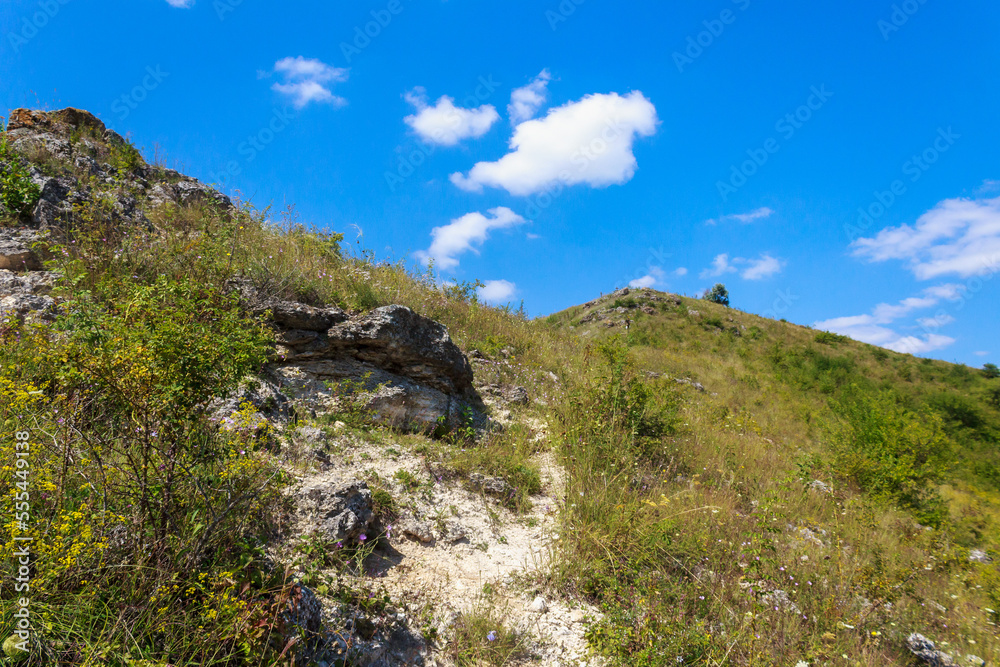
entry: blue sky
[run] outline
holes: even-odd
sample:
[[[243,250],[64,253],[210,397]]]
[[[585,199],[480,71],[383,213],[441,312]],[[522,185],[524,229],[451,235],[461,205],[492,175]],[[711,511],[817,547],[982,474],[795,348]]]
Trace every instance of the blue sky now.
[[[294,203],[299,220],[346,233],[382,258],[403,258],[417,266],[432,260],[443,280],[485,280],[484,299],[523,302],[532,316],[554,312],[631,283],[695,296],[717,281],[728,285],[735,308],[840,332],[893,349],[977,365],[999,357],[1000,249],[1000,48],[1000,5],[933,0],[812,2],[729,0],[695,3],[590,0],[479,2],[456,0],[267,3],[249,0],[8,0],[0,6],[0,112],[23,106],[88,108],[151,155],[155,145],[170,165],[276,211]]]

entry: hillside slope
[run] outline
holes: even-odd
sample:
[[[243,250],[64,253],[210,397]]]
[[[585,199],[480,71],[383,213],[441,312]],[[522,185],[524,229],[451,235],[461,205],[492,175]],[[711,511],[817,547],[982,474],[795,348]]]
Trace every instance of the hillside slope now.
[[[10,662],[83,665],[439,664],[646,665],[908,665],[914,663],[981,665],[999,660],[1000,575],[997,380],[965,367],[901,355],[709,303],[648,290],[624,290],[537,321],[477,302],[475,284],[451,285],[342,247],[343,236],[231,201],[206,185],[145,161],[138,150],[85,111],[17,112],[0,140],[0,317],[0,543],[3,547],[0,598],[15,600],[23,538],[30,538],[30,657],[17,650],[16,604],[0,609]]]

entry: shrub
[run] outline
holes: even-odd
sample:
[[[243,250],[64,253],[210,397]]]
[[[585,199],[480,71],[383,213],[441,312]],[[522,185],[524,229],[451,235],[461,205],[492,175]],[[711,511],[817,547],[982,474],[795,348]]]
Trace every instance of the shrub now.
[[[982,371],[984,376],[990,379],[1000,378],[1000,367],[998,367],[992,363],[986,363],[983,367]]]
[[[724,284],[718,283],[705,293],[702,298],[705,300],[728,307],[730,303],[729,293]]]
[[[822,331],[817,333],[813,340],[818,343],[828,345],[836,345],[849,339],[848,337],[830,332]]]
[[[943,520],[945,511],[933,485],[942,475],[949,446],[940,417],[934,413],[916,414],[901,407],[891,393],[868,394],[853,385],[834,407],[844,421],[843,427],[837,432],[835,445],[837,467],[842,475],[876,498],[890,501],[914,512],[921,521],[936,526]]]
[[[27,214],[38,202],[41,193],[39,187],[32,181],[28,172],[21,163],[19,158],[9,146],[5,137],[0,136],[0,160],[5,166],[0,167],[0,201],[9,212],[15,215]]]

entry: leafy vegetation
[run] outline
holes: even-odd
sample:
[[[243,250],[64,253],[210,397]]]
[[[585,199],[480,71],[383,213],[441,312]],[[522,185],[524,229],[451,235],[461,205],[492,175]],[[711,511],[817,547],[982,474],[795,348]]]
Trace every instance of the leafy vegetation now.
[[[729,293],[724,284],[718,283],[704,294],[703,299],[726,307],[730,306]]]
[[[41,192],[39,188],[31,179],[27,169],[23,165],[20,158],[9,146],[5,135],[0,132],[0,201],[9,214],[16,216],[28,213],[39,200]]]

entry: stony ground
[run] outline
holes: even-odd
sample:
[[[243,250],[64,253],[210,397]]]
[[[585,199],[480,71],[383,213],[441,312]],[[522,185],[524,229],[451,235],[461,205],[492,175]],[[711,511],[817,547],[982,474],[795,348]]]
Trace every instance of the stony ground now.
[[[550,591],[538,590],[535,583],[548,565],[558,534],[558,514],[564,499],[564,471],[547,451],[534,457],[542,476],[542,493],[532,497],[530,509],[517,515],[468,481],[435,474],[421,455],[393,436],[346,432],[320,437],[314,449],[332,452],[308,471],[299,471],[301,486],[332,485],[351,479],[373,480],[389,489],[401,510],[391,526],[382,526],[382,537],[366,562],[367,572],[360,577],[332,569],[321,573],[336,583],[387,592],[393,602],[388,625],[405,626],[409,630],[368,650],[372,664],[400,664],[453,665],[448,655],[455,620],[480,605],[489,604],[499,611],[508,627],[523,634],[524,657],[510,664],[561,665],[601,665],[588,655],[584,631],[599,614],[593,607],[556,599]],[[332,617],[338,602],[319,596]],[[544,424],[533,422],[538,438],[544,438]],[[437,637],[429,642],[421,640],[432,628]],[[302,520],[290,533],[308,530]]]

